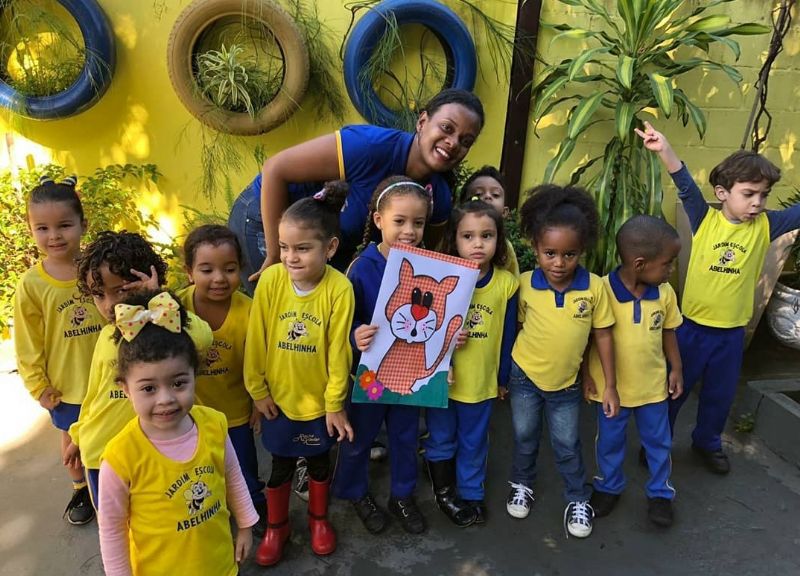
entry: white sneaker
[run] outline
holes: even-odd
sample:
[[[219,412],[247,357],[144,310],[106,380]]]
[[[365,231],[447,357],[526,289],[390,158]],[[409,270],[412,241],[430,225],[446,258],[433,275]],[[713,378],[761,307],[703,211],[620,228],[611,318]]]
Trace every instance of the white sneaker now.
[[[594,512],[588,501],[574,501],[569,503],[564,512],[564,523],[567,533],[579,538],[587,538],[592,532],[592,521],[594,516]]]
[[[507,512],[513,517],[521,519],[526,518],[529,514],[534,498],[532,489],[524,484],[509,482],[512,487],[507,499]]]

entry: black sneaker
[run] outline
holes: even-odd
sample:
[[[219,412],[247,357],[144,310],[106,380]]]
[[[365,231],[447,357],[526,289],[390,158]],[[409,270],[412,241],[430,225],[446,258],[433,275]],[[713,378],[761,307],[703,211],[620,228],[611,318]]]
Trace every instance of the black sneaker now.
[[[307,502],[309,498],[308,487],[307,463],[305,457],[300,457],[297,462],[296,469],[296,475],[294,481],[293,490],[297,497]]]
[[[471,507],[475,512],[476,518],[473,524],[482,524],[486,523],[487,513],[485,504],[483,500],[464,500],[463,502]]]
[[[424,518],[412,497],[402,499],[390,498],[388,502],[388,510],[399,519],[404,530],[411,534],[420,534],[426,531],[427,526]]]
[[[662,527],[668,527],[672,525],[673,521],[673,512],[671,500],[657,497],[657,498],[648,498],[648,518],[656,525]]]
[[[95,511],[91,503],[88,485],[74,491],[70,501],[65,509],[63,517],[72,525],[84,525],[90,522],[95,516]]]
[[[708,451],[700,448],[693,444],[692,445],[692,449],[703,461],[707,469],[716,474],[723,475],[728,474],[730,470],[730,463],[727,455],[722,450],[714,451]]]
[[[377,534],[381,532],[385,529],[387,522],[386,514],[379,508],[370,494],[368,494],[360,499],[352,502],[355,510],[367,531],[373,534]]]
[[[620,497],[619,495],[595,490],[592,495],[590,500],[590,504],[594,512],[594,517],[603,517],[609,515],[615,506]]]

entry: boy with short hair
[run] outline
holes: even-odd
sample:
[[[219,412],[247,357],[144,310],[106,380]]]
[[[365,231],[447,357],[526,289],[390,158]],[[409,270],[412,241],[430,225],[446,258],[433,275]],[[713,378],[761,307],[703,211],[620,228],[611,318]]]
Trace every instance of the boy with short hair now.
[[[623,224],[616,237],[618,251],[622,264],[602,279],[617,322],[612,328],[616,354],[615,359],[617,389],[620,399],[620,412],[616,417],[608,418],[603,414],[602,401],[605,382],[597,351],[593,345],[584,372],[584,391],[587,398],[598,402],[596,452],[598,472],[594,479],[594,491],[590,502],[596,517],[606,516],[611,512],[625,486],[623,467],[626,444],[626,428],[629,417],[634,416],[641,441],[646,453],[650,476],[646,489],[649,519],[659,526],[670,526],[673,520],[672,501],[676,492],[669,482],[671,441],[669,419],[668,396],[674,400],[682,394],[681,362],[675,330],[682,323],[675,292],[667,282],[680,249],[680,241],[674,228],[659,218],[642,215],[633,217]],[[671,367],[667,374],[667,359]]]
[[[710,471],[719,474],[728,474],[731,465],[721,446],[721,435],[734,398],[741,368],[746,327],[752,315],[754,292],[770,242],[785,233],[800,227],[800,204],[781,211],[765,211],[767,197],[772,187],[780,178],[780,169],[758,153],[740,150],[731,155],[712,170],[709,180],[721,205],[721,210],[710,209],[686,167],[680,160],[665,137],[645,121],[645,131],[636,129],[646,148],[658,154],[674,181],[691,225],[693,239],[682,303],[684,321],[677,333],[683,365],[684,394],[670,403],[670,422],[673,429],[677,414],[697,380],[703,378],[695,429],[692,434],[692,447]]]
[[[494,166],[485,165],[471,174],[462,187],[461,202],[466,202],[474,198],[493,206],[504,219],[509,215],[509,209],[505,202],[505,185],[503,177]],[[520,273],[519,264],[511,240],[506,237],[507,252],[506,263],[503,268],[518,277]]]

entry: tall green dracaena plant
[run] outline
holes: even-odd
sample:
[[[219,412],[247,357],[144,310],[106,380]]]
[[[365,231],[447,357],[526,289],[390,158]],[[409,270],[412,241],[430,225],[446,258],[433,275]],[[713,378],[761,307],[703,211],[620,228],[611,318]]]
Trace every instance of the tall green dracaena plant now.
[[[545,24],[558,32],[552,41],[564,38],[585,39],[593,44],[576,56],[546,66],[532,91],[535,123],[555,109],[569,107],[566,136],[546,168],[544,180],[550,183],[571,155],[580,136],[589,130],[608,130],[609,140],[602,154],[588,160],[571,173],[571,183],[583,185],[595,195],[601,217],[601,238],[596,248],[588,256],[587,264],[594,272],[605,273],[614,267],[616,260],[615,234],[622,223],[632,215],[642,213],[660,215],[662,198],[661,169],[657,157],[645,150],[633,132],[635,116],[645,108],[657,109],[665,117],[677,116],[685,126],[691,121],[702,139],[706,129],[706,118],[702,111],[677,84],[678,77],[699,68],[723,72],[736,84],[743,78],[734,67],[711,59],[709,52],[712,45],[719,44],[729,49],[738,61],[740,46],[730,36],[763,34],[771,30],[764,25],[753,23],[733,25],[729,16],[722,14],[703,15],[711,7],[736,0],[710,0],[699,6],[682,10],[686,0],[618,0],[613,14],[604,0],[558,0],[563,4],[581,8],[604,23],[602,30],[591,30],[564,24]],[[600,113],[604,109],[612,111],[613,117]]]

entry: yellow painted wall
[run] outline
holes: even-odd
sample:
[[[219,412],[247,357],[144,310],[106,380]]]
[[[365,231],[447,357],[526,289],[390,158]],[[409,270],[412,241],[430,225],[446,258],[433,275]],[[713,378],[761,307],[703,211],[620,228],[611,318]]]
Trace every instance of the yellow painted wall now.
[[[206,210],[210,207],[199,194],[201,124],[184,109],[173,90],[167,74],[166,55],[168,37],[177,15],[189,4],[188,0],[99,0],[113,26],[117,40],[118,65],[110,89],[96,105],[84,113],[66,120],[42,121],[11,119],[8,114],[0,115],[0,131],[13,135],[15,163],[24,164],[24,156],[31,152],[39,163],[52,158],[82,175],[108,163],[155,163],[163,174],[158,186],[161,194],[154,197],[155,207],[171,216],[175,224],[165,223],[166,232],[177,232],[180,227],[180,203]],[[656,127],[664,130],[697,178],[704,182],[711,168],[739,145],[753,96],[752,87],[769,41],[768,35],[741,38],[742,56],[737,65],[746,79],[741,87],[733,85],[722,73],[698,73],[679,82],[708,114],[708,131],[701,142],[692,127],[684,128],[675,120],[655,120]],[[795,25],[775,66],[771,82],[769,102],[775,121],[765,153],[784,170],[784,180],[778,188],[779,196],[798,183],[795,173],[798,117],[800,26]],[[500,70],[498,80],[481,36],[476,37],[483,68],[476,89],[487,111],[486,127],[467,159],[472,166],[500,163],[508,86],[505,70]],[[230,172],[232,187],[238,191],[252,178],[258,168],[249,151],[261,143],[269,154],[339,127],[335,121],[318,122],[308,104],[283,125],[266,134],[241,140],[247,169]],[[556,117],[535,136],[530,128],[523,179],[525,188],[539,183],[546,164],[564,135],[563,117]],[[731,13],[736,21],[769,22],[773,0],[740,0],[714,9]],[[351,16],[343,1],[317,0],[321,16],[337,38],[343,37]],[[569,21],[597,25],[578,10],[552,0],[544,0],[542,19],[551,22]],[[539,45],[541,55],[547,62],[573,55],[586,45],[578,42],[549,44],[552,32],[542,29]],[[484,9],[507,23],[514,23],[516,8],[515,0],[477,0]],[[594,129],[573,155],[574,162],[604,144],[606,135]],[[665,212],[671,221],[674,217],[674,194],[668,185]],[[363,122],[348,101],[347,122]],[[218,194],[214,209],[225,210],[222,194]],[[8,168],[8,154],[0,154],[0,169]],[[447,4],[458,9],[458,1],[449,0]],[[769,207],[778,206],[773,197]],[[566,179],[567,169],[559,174]]]
[[[16,163],[23,165],[25,154],[33,153],[38,164],[51,157],[79,174],[90,174],[95,167],[113,163],[155,163],[163,176],[155,208],[172,216],[180,227],[181,203],[207,210],[209,206],[199,193],[201,124],[187,112],[174,92],[168,76],[166,61],[168,39],[175,19],[190,2],[186,0],[100,0],[116,34],[118,60],[116,72],[108,91],[96,105],[82,114],[63,120],[40,121],[0,118],[0,131],[14,134]],[[321,123],[316,120],[313,108],[307,105],[281,126],[263,135],[241,139],[247,169],[230,174],[233,188],[238,191],[251,181],[259,169],[250,151],[261,143],[269,155],[291,145],[335,130],[340,125],[333,120]],[[495,71],[489,60],[476,87],[488,113],[486,127],[468,159],[475,165],[500,162],[508,82],[500,71],[500,82],[495,77]],[[344,1],[316,0],[322,19],[332,29],[337,40],[343,37],[350,20],[350,11],[343,7]],[[484,10],[513,25],[516,15],[516,1],[482,0]],[[364,123],[351,104],[341,85],[348,107],[347,123]],[[217,194],[216,210],[225,210],[222,194]],[[0,154],[0,169],[8,167],[7,154]],[[164,222],[167,233],[172,231],[169,222]],[[335,75],[342,79],[341,66]],[[481,49],[480,56],[486,58],[486,52]]]

